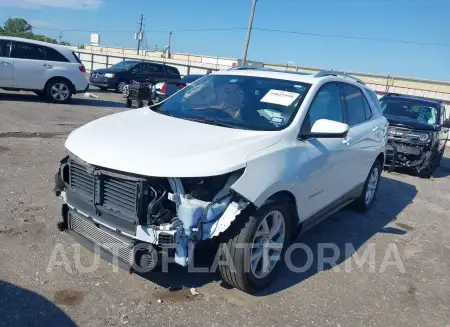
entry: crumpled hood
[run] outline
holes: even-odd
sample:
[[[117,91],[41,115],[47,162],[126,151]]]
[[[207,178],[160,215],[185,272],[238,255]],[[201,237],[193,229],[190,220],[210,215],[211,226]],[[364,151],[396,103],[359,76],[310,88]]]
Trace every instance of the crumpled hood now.
[[[254,131],[227,128],[175,118],[154,112],[148,108],[141,108],[107,116],[89,123],[73,131],[69,136],[65,144],[67,150],[87,163],[97,166],[141,175],[159,177],[196,177],[220,175],[245,167],[248,156],[278,142],[282,136],[280,132]]]

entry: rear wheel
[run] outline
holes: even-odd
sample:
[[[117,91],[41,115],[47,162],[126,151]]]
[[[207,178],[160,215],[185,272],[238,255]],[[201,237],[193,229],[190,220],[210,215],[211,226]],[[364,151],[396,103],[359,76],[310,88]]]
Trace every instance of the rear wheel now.
[[[362,211],[364,211],[368,209],[376,198],[377,193],[382,170],[382,164],[378,159],[373,165],[365,182],[363,190],[359,198],[355,202],[356,208]]]
[[[224,282],[247,293],[255,293],[267,287],[276,276],[281,265],[284,253],[291,239],[291,217],[287,208],[290,206],[286,203],[271,202],[258,209],[255,214],[249,217],[245,225],[239,230],[235,231],[235,235],[229,238],[226,243],[221,245],[221,260],[222,264],[219,269],[222,278]]]
[[[50,101],[58,103],[64,103],[68,102],[71,98],[72,96],[72,92],[70,86],[68,82],[64,80],[55,80],[48,82],[45,89],[45,95]]]

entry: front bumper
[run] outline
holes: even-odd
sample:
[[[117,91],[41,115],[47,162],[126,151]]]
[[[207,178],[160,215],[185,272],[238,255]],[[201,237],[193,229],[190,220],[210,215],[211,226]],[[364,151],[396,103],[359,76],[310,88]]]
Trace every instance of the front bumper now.
[[[90,84],[95,86],[100,87],[111,89],[116,87],[117,81],[116,79],[101,78],[97,79],[90,77],[89,82]]]
[[[390,167],[391,170],[397,167],[401,167],[412,168],[418,170],[427,165],[431,158],[431,150],[428,145],[421,145],[409,144],[401,142],[397,142],[389,141],[386,147],[386,165]]]

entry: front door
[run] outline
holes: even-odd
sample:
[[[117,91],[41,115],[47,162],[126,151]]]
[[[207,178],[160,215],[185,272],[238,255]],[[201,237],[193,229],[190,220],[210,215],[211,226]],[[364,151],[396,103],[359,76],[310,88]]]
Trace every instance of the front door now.
[[[351,168],[352,164],[348,159],[348,149],[343,138],[310,138],[299,141],[298,147],[305,149],[307,158],[305,162],[298,167],[296,189],[296,196],[303,200],[297,205],[301,205],[299,212],[301,221],[327,208],[331,204],[341,198],[349,191],[350,185],[346,171]],[[318,119],[326,119],[340,122],[344,122],[342,103],[341,91],[337,83],[327,83],[318,91],[312,103],[301,127],[301,133],[305,133],[310,132],[313,125]]]
[[[0,40],[0,87],[13,87],[13,67],[14,61],[10,57],[11,41],[5,40]]]

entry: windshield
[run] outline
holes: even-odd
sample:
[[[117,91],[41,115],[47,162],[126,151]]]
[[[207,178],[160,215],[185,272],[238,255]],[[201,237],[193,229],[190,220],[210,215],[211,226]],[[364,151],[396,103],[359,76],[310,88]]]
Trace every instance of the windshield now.
[[[418,100],[410,99],[412,100],[404,99],[386,98],[380,100],[381,109],[384,116],[398,117],[405,120],[412,121],[428,125],[432,125],[437,124],[437,120],[439,116],[438,109],[428,102]]]
[[[208,75],[178,92],[160,105],[158,109],[175,117],[186,119],[193,119],[197,121],[208,123],[212,122],[229,127],[256,130],[281,130],[290,124],[309,89],[311,85],[298,82],[258,77],[225,75]]]
[[[123,69],[127,70],[131,68],[138,63],[134,61],[123,61],[121,62],[116,64],[112,66],[111,67],[111,68],[116,69]]]

